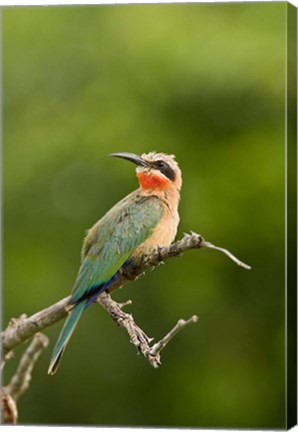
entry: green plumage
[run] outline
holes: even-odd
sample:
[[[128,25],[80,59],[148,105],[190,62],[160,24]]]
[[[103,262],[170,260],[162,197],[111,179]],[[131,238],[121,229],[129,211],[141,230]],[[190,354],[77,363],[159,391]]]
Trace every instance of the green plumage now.
[[[84,296],[94,287],[107,282],[120,268],[129,257],[135,248],[147,239],[160,220],[163,212],[163,206],[159,199],[155,196],[141,196],[135,192],[133,192],[115,205],[112,209],[89,230],[84,242],[82,250],[82,262],[77,279],[74,285],[71,298],[71,303],[76,303],[80,298]]]
[[[141,196],[138,189],[126,197],[109,210],[104,217],[97,222],[87,233],[82,250],[82,262],[72,291],[70,303],[75,305],[64,325],[60,336],[54,349],[48,373],[55,373],[63,353],[73,331],[80,317],[88,302],[88,295],[95,294],[98,287],[105,286],[132,254],[132,252],[146,240],[160,221],[163,213],[163,204],[155,195]]]

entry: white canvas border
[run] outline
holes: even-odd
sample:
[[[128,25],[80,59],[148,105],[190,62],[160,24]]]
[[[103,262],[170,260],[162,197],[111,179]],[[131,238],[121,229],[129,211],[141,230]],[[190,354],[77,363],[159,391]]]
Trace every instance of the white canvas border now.
[[[160,3],[164,4],[181,3],[249,3],[280,2],[280,0],[204,0],[128,0],[84,0],[30,0],[0,0],[0,6],[9,7],[13,7],[20,6],[24,7],[29,6],[58,6],[95,5],[140,4],[156,4]],[[1,425],[1,432],[12,432],[12,427],[14,432],[25,432],[29,431],[38,432],[51,432],[50,429],[56,432],[65,432],[74,430],[77,432],[82,432],[88,430],[88,432],[98,432],[99,430],[102,432],[147,432],[154,431],[156,432],[187,431],[187,429],[182,429],[134,428],[125,427],[117,428],[110,427],[68,426],[37,426],[32,425],[26,426],[5,426]],[[232,429],[188,429],[190,431],[213,432],[226,432]],[[298,0],[290,0],[288,2],[298,8]],[[252,431],[247,429],[233,429],[236,432]],[[298,432],[298,426],[296,426],[290,431]],[[262,432],[264,431],[254,429],[253,432]],[[287,1],[281,0],[286,3]]]

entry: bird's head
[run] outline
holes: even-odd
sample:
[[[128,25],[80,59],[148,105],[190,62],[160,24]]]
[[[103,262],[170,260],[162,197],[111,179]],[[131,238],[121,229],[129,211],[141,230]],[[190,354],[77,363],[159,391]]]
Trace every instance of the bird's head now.
[[[175,156],[162,153],[152,152],[145,154],[145,153],[140,156],[132,153],[112,153],[111,156],[125,159],[134,163],[137,165],[136,172],[140,185],[143,190],[152,190],[154,189],[165,190],[173,188],[180,190],[182,183],[181,171],[175,159]]]

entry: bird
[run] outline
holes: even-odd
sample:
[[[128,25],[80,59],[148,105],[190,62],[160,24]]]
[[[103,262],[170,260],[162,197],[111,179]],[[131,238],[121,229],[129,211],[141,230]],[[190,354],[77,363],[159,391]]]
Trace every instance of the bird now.
[[[179,222],[178,208],[182,183],[182,176],[181,171],[174,155],[156,152],[154,151],[140,155],[124,152],[110,154],[110,156],[120,158],[136,164],[136,175],[140,186],[117,203],[99,220],[87,231],[81,251],[81,264],[71,294],[67,308],[69,313],[55,345],[49,365],[48,374],[52,375],[56,372],[67,345],[85,309],[95,302],[100,293],[109,291],[109,287],[117,278],[122,269],[129,264],[136,264],[145,256],[155,251],[159,248],[169,246],[175,238]]]

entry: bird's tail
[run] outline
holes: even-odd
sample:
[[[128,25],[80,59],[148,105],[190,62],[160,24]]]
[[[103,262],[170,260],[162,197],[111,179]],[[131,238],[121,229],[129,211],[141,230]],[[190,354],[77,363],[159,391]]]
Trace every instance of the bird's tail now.
[[[86,299],[76,305],[72,310],[65,323],[60,334],[53,351],[48,372],[48,374],[52,375],[56,372],[64,352],[69,341],[82,314],[86,306]]]

